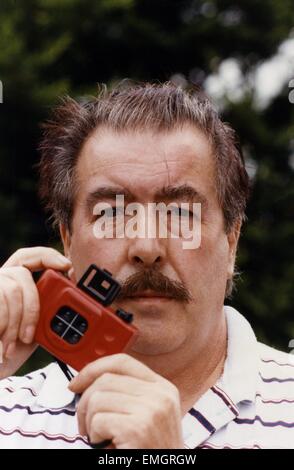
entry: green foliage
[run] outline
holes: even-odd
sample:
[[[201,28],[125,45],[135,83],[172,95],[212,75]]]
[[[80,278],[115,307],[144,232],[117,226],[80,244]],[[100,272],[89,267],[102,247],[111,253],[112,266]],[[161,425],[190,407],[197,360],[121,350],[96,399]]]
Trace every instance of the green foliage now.
[[[230,0],[99,0],[0,0],[0,78],[3,84],[4,103],[0,105],[0,212],[2,221],[0,233],[0,263],[16,249],[23,246],[57,244],[37,200],[37,175],[33,166],[39,161],[36,149],[40,135],[39,125],[59,96],[67,93],[77,96],[95,92],[97,82],[113,83],[122,78],[165,80],[179,73],[201,84],[208,75],[217,71],[219,65],[226,57],[238,59],[244,76],[264,60],[276,53],[279,45],[290,35],[294,22],[294,0],[242,0],[236,3]],[[243,274],[232,303],[244,313],[253,325],[260,339],[287,351],[289,339],[294,338],[293,239],[294,232],[293,175],[290,159],[294,127],[294,106],[288,102],[289,89],[285,87],[281,94],[262,111],[254,109],[251,89],[240,102],[233,102],[227,97],[223,113],[226,120],[230,121],[239,134],[243,148],[257,167],[251,201],[248,208],[248,220],[240,240],[239,267]],[[37,355],[24,367],[36,369],[45,359]]]

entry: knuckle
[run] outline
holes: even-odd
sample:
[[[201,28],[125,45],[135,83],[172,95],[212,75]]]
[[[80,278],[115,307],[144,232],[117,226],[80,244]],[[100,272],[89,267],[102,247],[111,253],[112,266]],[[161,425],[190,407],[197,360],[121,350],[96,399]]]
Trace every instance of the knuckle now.
[[[95,413],[91,418],[89,425],[88,433],[91,441],[93,442],[97,442],[102,439],[99,436],[99,431],[103,426],[104,428],[105,424],[104,419],[102,415],[98,413]]]
[[[105,372],[105,374],[104,372],[98,380],[98,383],[105,385],[110,383],[112,379],[112,374],[109,372]]]
[[[94,391],[89,398],[88,403],[88,408],[91,410],[95,409],[97,406],[97,402],[98,404],[101,399],[101,392],[97,390]]]
[[[1,313],[3,309],[4,310],[3,306],[4,308],[6,305],[5,298],[2,288],[0,288],[0,303],[1,307],[0,311]],[[6,311],[6,308],[5,309]]]
[[[5,303],[4,297],[2,293],[0,293],[0,302],[2,307],[3,305],[5,306],[0,308],[0,333],[1,335],[6,328],[7,328],[8,322],[8,314],[6,306],[6,304],[2,302],[4,301]]]
[[[121,362],[122,363],[123,363],[128,360],[129,360],[130,355],[129,357],[126,353],[118,353],[117,356],[117,360]]]
[[[21,261],[29,256],[34,255],[43,250],[44,250],[44,247],[38,246],[34,246],[32,247],[23,247],[18,249],[12,256],[15,259],[19,261]]]
[[[28,272],[28,271],[26,267],[22,266],[18,266],[14,268],[15,272],[16,273],[22,276],[26,276],[27,278]]]
[[[163,391],[162,388],[157,394],[157,400],[153,400],[151,405],[152,407],[152,412],[156,420],[164,415],[168,415],[178,409],[180,404],[179,394],[178,390],[175,386],[174,389],[172,387],[171,389],[167,388]]]
[[[168,394],[164,396],[163,401],[163,405],[165,409],[165,410],[170,411],[176,406],[177,402],[173,394]]]
[[[92,363],[91,363],[83,369],[80,373],[80,378],[83,380],[95,381],[97,374],[97,368],[96,361]]]
[[[49,253],[53,255],[62,254],[59,251],[51,247],[47,247],[46,249],[46,247],[42,249],[46,250]]]
[[[76,411],[77,413],[77,417],[79,421],[84,418],[84,417],[86,414],[86,410],[82,403],[83,402],[80,402],[77,407]]]
[[[1,310],[0,315],[0,333],[3,333],[3,329],[4,331],[7,327],[8,323],[8,314],[6,308],[5,310]]]
[[[47,260],[47,262],[51,260],[55,260],[57,256],[59,256],[63,253],[61,253],[57,250],[51,247],[45,247],[41,248],[40,246],[39,250],[41,255],[42,255],[43,259]]]
[[[38,304],[33,304],[33,302],[30,306],[29,311],[27,316],[27,320],[28,322],[33,323],[37,322],[37,321],[39,317],[39,313],[40,309]]]
[[[24,281],[29,283],[31,282],[34,283],[32,275],[30,271],[27,267],[23,266],[20,266],[14,269],[18,270],[16,271],[19,275]]]
[[[19,248],[19,249],[15,251],[15,253],[11,256],[14,257],[15,259],[19,259],[23,258],[26,255],[28,248]]]
[[[178,389],[173,383],[166,379],[164,379],[165,381],[165,386],[167,393],[173,397],[174,397],[175,400],[179,400],[180,398],[180,394]]]
[[[97,412],[98,413],[93,413],[91,417],[90,418],[89,423],[90,431],[92,431],[92,432],[100,428],[103,422],[103,416]]]
[[[32,246],[34,247],[25,248],[21,248],[23,249],[25,253],[32,253],[34,254],[39,252],[40,251],[45,249],[44,247],[40,246]]]
[[[40,303],[39,298],[37,293],[36,293],[34,294],[33,294],[30,300],[30,303],[27,314],[27,318],[31,320],[35,321],[38,319],[40,310]]]
[[[123,420],[121,423],[120,432],[124,437],[124,441],[132,443],[132,448],[139,448],[139,444],[143,449],[143,444],[148,434],[149,427],[145,423],[144,419],[140,420],[140,424],[139,426],[136,417],[132,417],[127,420]],[[117,433],[117,429],[113,427],[113,434]],[[113,439],[114,444],[116,439]]]
[[[92,428],[99,428],[100,426],[103,422],[103,416],[97,413],[94,413],[91,420],[91,424],[90,422]]]
[[[31,327],[35,329],[37,327],[38,319],[39,317],[35,315],[32,315],[31,312],[28,314],[24,316],[21,326],[22,326],[22,331],[24,334],[24,329],[28,327]]]
[[[21,295],[21,292],[20,287],[17,281],[11,278],[10,278],[9,282],[7,285],[7,290],[11,296],[12,296],[16,298],[16,300],[19,300]]]
[[[140,423],[140,427],[138,427],[133,430],[134,434],[135,435],[141,439],[145,439],[148,435],[150,432],[150,430],[153,430],[157,423],[157,417],[158,416],[153,413],[146,413],[142,419]]]
[[[180,400],[180,395],[179,390],[175,385],[171,384],[171,393],[174,400],[174,401],[179,402]]]
[[[13,341],[17,338],[18,334],[18,330],[17,327],[13,326],[14,327],[9,327],[9,329],[7,333],[7,338],[10,340],[8,341]]]

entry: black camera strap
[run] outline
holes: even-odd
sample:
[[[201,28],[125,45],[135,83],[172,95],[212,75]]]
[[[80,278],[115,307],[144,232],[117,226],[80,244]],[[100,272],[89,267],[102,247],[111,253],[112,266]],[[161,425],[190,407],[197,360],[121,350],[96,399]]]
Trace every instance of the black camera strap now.
[[[68,366],[57,358],[53,356],[53,357],[68,380],[69,381],[71,381],[74,377]],[[112,441],[108,439],[101,442],[100,443],[92,444],[88,438],[88,440],[89,444],[91,448],[96,449],[103,449],[110,445]],[[75,404],[77,405],[81,395],[77,394],[75,396]]]

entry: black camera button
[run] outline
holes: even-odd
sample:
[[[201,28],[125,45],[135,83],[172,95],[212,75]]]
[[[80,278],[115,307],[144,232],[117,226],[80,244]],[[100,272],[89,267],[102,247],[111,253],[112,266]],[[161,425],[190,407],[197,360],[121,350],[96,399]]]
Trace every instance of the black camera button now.
[[[74,330],[73,331],[70,327],[64,336],[63,339],[68,343],[72,344],[72,345],[76,344],[81,340],[82,336]]]
[[[51,328],[58,336],[62,337],[64,333],[68,327],[69,326],[56,316],[52,319],[51,324]]]
[[[76,312],[73,311],[66,307],[62,307],[58,312],[57,315],[66,322],[70,324],[76,315]]]
[[[88,327],[88,323],[86,319],[80,315],[78,315],[75,319],[73,323],[72,322],[72,326],[82,334],[83,334],[87,331]]]

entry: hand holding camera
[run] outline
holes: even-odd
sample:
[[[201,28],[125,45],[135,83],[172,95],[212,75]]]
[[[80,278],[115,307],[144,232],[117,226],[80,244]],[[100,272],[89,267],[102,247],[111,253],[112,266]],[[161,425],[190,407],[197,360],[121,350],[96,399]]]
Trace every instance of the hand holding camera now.
[[[0,337],[3,347],[3,362],[0,366],[0,379],[13,375],[18,369],[30,356],[38,345],[33,341],[39,317],[40,304],[38,291],[32,275],[33,272],[39,271],[50,268],[58,271],[67,272],[71,267],[71,262],[57,251],[55,249],[44,247],[33,247],[18,250],[7,260],[0,270]]]
[[[131,356],[122,353],[136,337],[137,330],[131,323],[132,315],[120,309],[113,311],[109,306],[121,288],[108,271],[91,266],[76,286],[59,272],[67,272],[71,267],[70,261],[51,248],[36,247],[19,250],[10,257],[0,270],[0,338],[3,342],[6,361],[0,367],[0,379],[13,374],[27,359],[35,349],[39,343],[60,360],[70,365],[80,372],[76,378],[70,382],[69,388],[81,397],[77,410],[80,433],[88,436],[92,443],[104,443],[110,447],[123,448],[158,448],[159,444],[161,448],[183,448],[181,425],[181,410],[179,392],[174,385]],[[31,272],[45,270],[36,285]]]
[[[93,360],[105,355],[123,351],[137,331],[131,324],[132,316],[120,309],[115,312],[106,308],[115,298],[120,290],[120,286],[107,271],[92,266],[80,281],[78,287],[57,271],[68,271],[71,267],[71,262],[54,249],[42,247],[20,249],[10,257],[0,270],[0,297],[2,301],[0,305],[0,338],[2,342],[5,361],[1,366],[0,379],[13,374],[25,361],[36,348],[38,343],[58,358],[78,370]],[[31,272],[46,269],[36,286]]]

